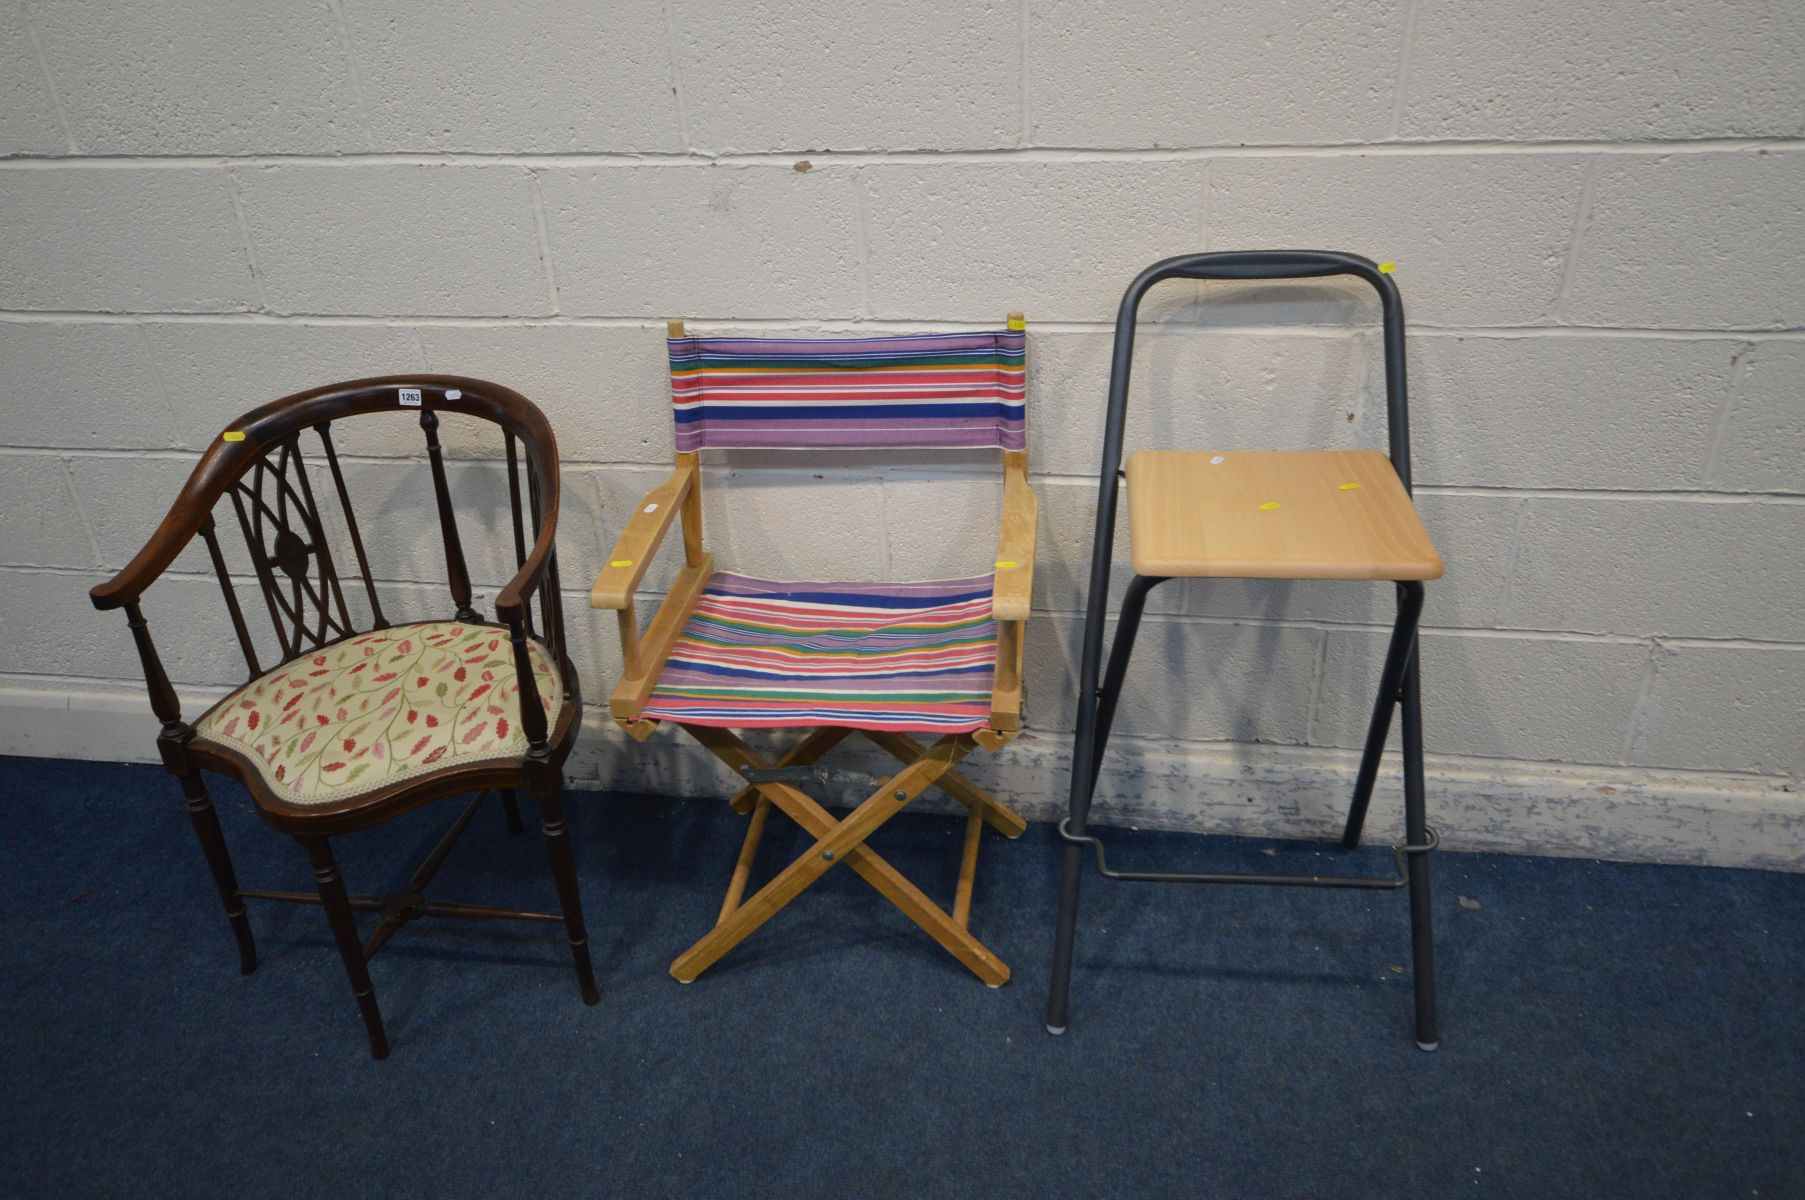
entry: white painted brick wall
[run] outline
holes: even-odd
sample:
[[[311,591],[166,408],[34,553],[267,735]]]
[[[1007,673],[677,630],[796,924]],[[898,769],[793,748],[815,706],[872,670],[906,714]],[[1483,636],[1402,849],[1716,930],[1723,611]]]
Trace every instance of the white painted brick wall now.
[[[0,304],[8,309],[161,312],[243,311],[256,306],[256,292],[243,237],[236,218],[230,176],[217,168],[124,169],[73,166],[63,169],[10,171],[5,181],[9,236],[0,240]]]
[[[1396,261],[1409,315],[1419,504],[1451,567],[1429,592],[1424,640],[1429,740],[1445,789],[1449,814],[1473,811],[1475,844],[1739,856],[1757,792],[1771,808],[1763,863],[1805,855],[1805,465],[1805,9],[1790,1],[1475,5],[1431,0],[1080,4],[1074,0],[866,5],[555,0],[498,14],[485,4],[338,0],[252,8],[219,0],[3,0],[0,30],[0,692],[45,698],[140,690],[124,621],[88,610],[84,591],[138,548],[200,451],[237,413],[331,379],[419,369],[494,378],[532,396],[553,419],[566,466],[561,551],[573,649],[592,704],[619,673],[611,620],[583,603],[595,564],[670,457],[662,320],[723,332],[915,330],[1030,313],[1031,459],[1044,510],[1028,676],[1033,787],[1057,789],[1044,754],[1069,732],[1114,309],[1127,280],[1154,258],[1200,249],[1323,245]],[[1222,813],[1197,791],[1232,761],[1269,774],[1297,761],[1338,765],[1359,742],[1390,604],[1385,586],[1218,582],[1156,591],[1117,731],[1159,761],[1143,811]],[[1127,447],[1383,446],[1385,425],[1375,307],[1359,286],[1166,284],[1145,306]],[[724,566],[793,577],[923,577],[984,571],[999,503],[995,469],[977,457],[737,456],[707,465],[709,543]],[[391,616],[436,614],[445,595],[418,425],[403,417],[342,425],[337,435]],[[233,683],[232,638],[203,553],[191,547],[145,609],[184,689]],[[1617,787],[1608,812],[1549,808],[1514,835],[1494,798],[1553,771]],[[446,420],[454,485],[479,502],[499,497],[493,432]],[[507,574],[505,519],[473,514],[464,537],[485,603]],[[702,787],[712,774],[672,739],[604,753],[650,757],[641,778]],[[1632,835],[1632,804],[1708,813],[1712,795],[1728,817]],[[96,754],[139,754],[151,731],[134,724]],[[647,586],[668,587],[676,556],[665,551]],[[1007,788],[1008,758],[982,769]]]
[[[233,0],[165,0],[144,4],[119,4],[106,0],[57,0],[29,5],[47,72],[57,80],[73,146],[87,154],[153,153],[175,143],[195,153],[328,152],[360,148],[364,140],[358,109],[355,73],[327,4],[302,3],[273,6],[250,23]]]
[[[381,165],[349,171],[333,166],[272,165],[232,171],[242,197],[247,234],[255,253],[262,290],[272,311],[290,313],[539,316],[553,311],[547,273],[535,220],[531,176],[520,168],[495,166]],[[480,292],[486,299],[472,308],[472,298]]]
[[[1751,348],[1741,361],[1745,371],[1738,377],[1728,425],[1705,471],[1712,486],[1738,490],[1765,491],[1798,490],[1801,463],[1805,461],[1805,402],[1801,402],[1801,380],[1805,380],[1805,344],[1794,342],[1765,342]]]
[[[1412,138],[1522,138],[1529,129],[1549,138],[1681,139],[1736,135],[1795,136],[1805,131],[1805,111],[1798,103],[1798,66],[1805,53],[1805,9],[1790,3],[1741,4],[1731,0],[1683,0],[1653,5],[1636,0],[1592,0],[1578,4],[1553,0],[1477,5],[1458,0],[1418,0],[1407,85],[1399,98],[1399,133]]]
[[[480,0],[437,0],[430,4],[343,4],[348,35],[357,52],[344,57],[358,64],[371,150],[491,152],[680,151],[684,144],[661,4],[653,0],[615,0],[603,5],[580,0],[542,0],[501,9]]]

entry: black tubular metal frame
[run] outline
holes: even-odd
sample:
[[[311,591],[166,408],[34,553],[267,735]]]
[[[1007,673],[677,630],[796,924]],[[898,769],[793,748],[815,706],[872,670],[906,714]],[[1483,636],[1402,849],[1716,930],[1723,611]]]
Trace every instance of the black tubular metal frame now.
[[[1048,1031],[1065,1032],[1084,849],[1093,847],[1101,876],[1129,882],[1246,884],[1388,890],[1409,887],[1412,938],[1416,1041],[1426,1051],[1438,1046],[1428,859],[1439,840],[1426,823],[1420,680],[1415,635],[1425,593],[1421,581],[1396,583],[1397,613],[1341,843],[1343,850],[1357,849],[1395,706],[1401,708],[1405,803],[1405,842],[1393,848],[1395,876],[1280,874],[1111,870],[1101,842],[1087,830],[1091,801],[1148,593],[1168,578],[1136,575],[1129,582],[1106,669],[1103,660],[1103,632],[1107,617],[1125,421],[1139,305],[1154,285],[1171,278],[1238,281],[1354,276],[1373,286],[1381,303],[1390,460],[1407,493],[1411,488],[1403,307],[1395,282],[1370,259],[1342,252],[1297,250],[1200,253],[1164,259],[1142,272],[1123,294],[1116,325],[1084,635],[1069,814],[1058,829],[1065,844],[1047,1018]]]

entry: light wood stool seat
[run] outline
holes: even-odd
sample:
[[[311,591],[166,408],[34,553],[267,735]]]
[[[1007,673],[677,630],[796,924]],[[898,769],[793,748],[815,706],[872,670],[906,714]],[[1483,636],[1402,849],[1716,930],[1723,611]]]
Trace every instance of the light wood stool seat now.
[[[1144,576],[1295,579],[1427,580],[1441,577],[1444,564],[1388,458],[1378,451],[1143,451],[1131,455],[1127,468],[1132,559],[1135,572]]]

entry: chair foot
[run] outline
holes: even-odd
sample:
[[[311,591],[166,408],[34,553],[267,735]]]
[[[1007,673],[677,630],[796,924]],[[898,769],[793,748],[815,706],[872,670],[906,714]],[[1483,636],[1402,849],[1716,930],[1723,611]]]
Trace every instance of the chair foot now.
[[[372,1056],[376,1060],[387,1059],[389,1047],[346,888],[337,868],[327,838],[309,837],[301,839],[308,851],[322,905],[340,951],[366,1030]]]
[[[541,813],[542,831],[559,897],[574,968],[584,1004],[590,1007],[599,1003],[599,993],[594,979],[568,827],[559,795],[555,792],[538,797]]]
[[[1055,1026],[1050,1024],[1045,1026],[1046,1032],[1051,1035],[1056,1036],[1061,1036],[1065,1034],[1067,1030],[1067,1026]]]
[[[231,919],[240,955],[240,976],[250,976],[256,970],[258,963],[257,954],[247,918],[241,913]]]
[[[1417,1044],[1418,1049],[1427,1052],[1435,1052],[1439,1047],[1439,1041],[1431,1042],[1418,1041]]]
[[[239,954],[241,975],[253,974],[257,965],[255,942],[216,811],[198,772],[182,776],[181,783],[189,815],[231,926]]]

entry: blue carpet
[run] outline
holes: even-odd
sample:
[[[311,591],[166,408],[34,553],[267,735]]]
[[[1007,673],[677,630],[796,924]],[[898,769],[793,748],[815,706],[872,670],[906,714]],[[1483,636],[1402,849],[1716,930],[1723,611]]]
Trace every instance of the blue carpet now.
[[[245,979],[173,782],[157,768],[0,758],[7,832],[0,844],[0,919],[8,963],[0,1003],[6,1110],[0,1189],[18,1196],[407,1196],[1786,1197],[1805,1193],[1805,876],[1450,853],[1435,856],[1444,1046],[1431,1056],[1411,1044],[1406,909],[1401,894],[1133,887],[1088,878],[1070,1033],[1056,1040],[1041,1030],[1058,850],[1049,827],[984,845],[973,927],[1016,971],[1006,989],[986,990],[849,872],[835,871],[692,987],[670,980],[667,963],[712,923],[742,825],[720,804],[581,794],[570,805],[603,1003],[583,1007],[555,926],[428,921],[406,928],[372,967],[395,1054],[372,1063],[337,955],[317,908],[252,906],[263,965]],[[539,838],[509,835],[496,808],[482,813],[440,878],[441,898],[555,907]],[[1118,837],[1124,863],[1304,869],[1340,856],[1285,843],[1144,833]],[[442,805],[339,843],[352,890],[380,891],[401,881],[454,812]],[[244,885],[305,890],[312,881],[299,847],[259,825],[243,792],[221,783],[215,791]],[[932,894],[951,902],[959,822],[905,814],[873,843]],[[789,861],[805,839],[774,818],[764,869]]]

